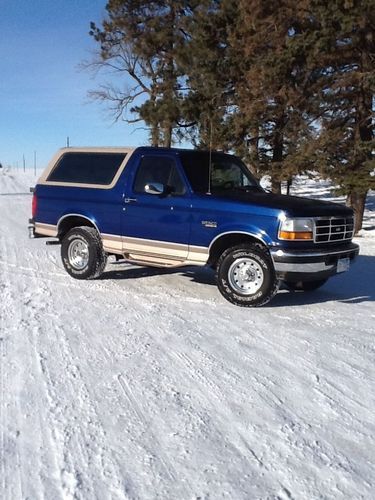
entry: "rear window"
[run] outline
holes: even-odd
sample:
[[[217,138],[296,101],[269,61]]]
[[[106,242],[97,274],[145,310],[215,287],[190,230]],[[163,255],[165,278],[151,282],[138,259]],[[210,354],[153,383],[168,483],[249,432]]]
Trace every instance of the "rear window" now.
[[[49,181],[84,184],[105,185],[110,185],[126,155],[125,153],[65,153],[60,159],[46,180]]]

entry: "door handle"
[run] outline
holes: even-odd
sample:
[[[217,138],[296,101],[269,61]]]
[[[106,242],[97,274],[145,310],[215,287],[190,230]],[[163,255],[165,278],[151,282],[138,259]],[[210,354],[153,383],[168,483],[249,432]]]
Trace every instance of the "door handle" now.
[[[135,198],[130,198],[126,197],[125,199],[124,197],[124,203],[130,203],[137,202],[137,199]]]

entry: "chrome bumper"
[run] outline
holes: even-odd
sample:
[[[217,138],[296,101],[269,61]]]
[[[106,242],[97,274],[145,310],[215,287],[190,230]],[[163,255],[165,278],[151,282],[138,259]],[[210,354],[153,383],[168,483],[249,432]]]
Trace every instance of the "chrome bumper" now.
[[[34,219],[29,219],[28,231],[29,237],[30,238],[35,238],[35,224]]]
[[[277,274],[296,273],[300,274],[323,273],[328,275],[336,273],[337,264],[338,260],[344,258],[349,258],[352,260],[359,254],[359,245],[352,243],[343,247],[337,247],[332,249],[320,250],[304,250],[298,251],[283,250],[279,249],[270,251],[274,264],[275,269]]]

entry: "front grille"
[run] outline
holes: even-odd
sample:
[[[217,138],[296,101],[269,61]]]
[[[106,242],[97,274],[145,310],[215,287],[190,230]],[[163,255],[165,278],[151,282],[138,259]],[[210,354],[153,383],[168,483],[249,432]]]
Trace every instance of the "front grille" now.
[[[331,217],[329,218],[323,218],[315,219],[315,227],[314,242],[317,243],[333,242],[347,240],[351,240],[353,236],[354,226],[354,217],[341,218],[335,217]]]

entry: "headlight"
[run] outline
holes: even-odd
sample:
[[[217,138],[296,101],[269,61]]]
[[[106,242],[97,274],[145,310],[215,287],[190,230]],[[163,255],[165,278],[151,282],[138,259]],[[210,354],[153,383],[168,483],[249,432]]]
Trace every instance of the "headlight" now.
[[[312,219],[290,219],[286,218],[285,220],[281,222],[279,233],[279,239],[286,240],[313,240],[313,233],[314,223]]]

